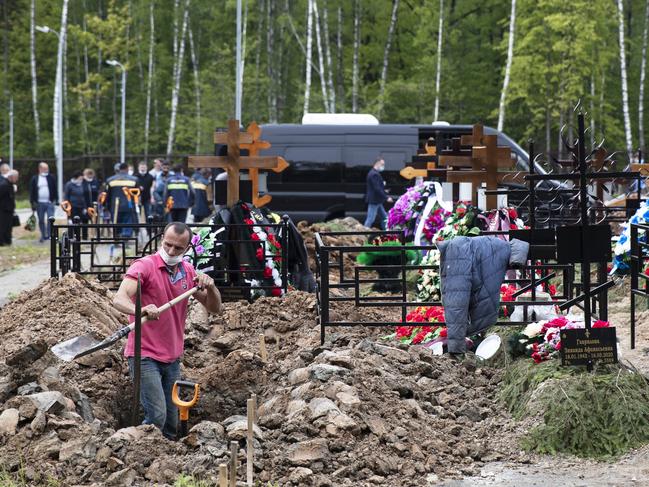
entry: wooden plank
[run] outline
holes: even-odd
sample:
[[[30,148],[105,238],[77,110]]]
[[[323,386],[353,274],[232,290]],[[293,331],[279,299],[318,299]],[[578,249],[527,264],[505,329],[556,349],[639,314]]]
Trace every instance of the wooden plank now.
[[[254,168],[261,169],[268,169],[281,168],[282,170],[289,166],[283,158],[275,156],[244,156],[239,159],[239,168],[244,169]],[[189,168],[210,167],[227,168],[235,164],[230,156],[188,156],[187,160]]]
[[[494,156],[498,168],[512,168],[515,164],[515,160],[511,156],[511,151],[509,147],[497,147]],[[482,167],[486,167],[485,164],[488,158],[488,150],[486,146],[473,146],[473,158],[482,162]]]
[[[238,138],[237,139],[239,144],[249,144],[253,143],[253,136],[245,132],[240,132],[237,127]],[[214,132],[214,144],[228,144],[228,132]]]
[[[416,169],[410,166],[407,166],[400,170],[400,175],[404,178],[410,180],[416,177],[422,177],[426,178],[428,175],[428,171],[424,169]]]
[[[631,172],[639,172],[642,176],[646,177],[649,176],[649,164],[645,163],[631,163],[630,168]]]
[[[473,160],[471,156],[461,156],[443,155],[438,156],[438,162],[439,166],[443,166],[464,167],[473,167]]]

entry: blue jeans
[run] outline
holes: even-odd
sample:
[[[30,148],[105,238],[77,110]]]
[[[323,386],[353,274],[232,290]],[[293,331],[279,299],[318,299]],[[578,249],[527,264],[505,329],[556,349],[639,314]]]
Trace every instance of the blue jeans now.
[[[172,388],[176,380],[180,380],[180,365],[179,360],[169,363],[160,362],[144,356],[141,361],[140,400],[145,416],[143,424],[153,424],[160,429],[165,436],[170,439],[176,439],[178,420],[178,410],[172,401]],[[134,358],[129,356],[128,361],[131,379],[134,379]]]
[[[36,208],[38,220],[39,228],[41,235],[41,241],[50,239],[49,228],[49,218],[54,216],[55,211],[53,203],[42,203],[38,202]]]
[[[378,204],[368,204],[368,210],[366,219],[363,226],[370,228],[372,227],[375,221],[378,213],[379,219],[379,225],[382,230],[386,230],[386,222],[388,215],[381,202]]]
[[[126,211],[119,211],[117,215],[117,223],[120,224],[134,223],[134,217],[135,217],[133,208]],[[124,227],[120,229],[120,236],[126,238],[131,237],[133,231],[133,227]]]

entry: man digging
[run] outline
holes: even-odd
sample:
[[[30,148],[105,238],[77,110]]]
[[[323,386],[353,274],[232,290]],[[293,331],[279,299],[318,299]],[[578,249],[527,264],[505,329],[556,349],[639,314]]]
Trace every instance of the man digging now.
[[[160,250],[155,254],[134,261],[127,271],[113,302],[115,308],[130,315],[135,315],[134,299],[136,294],[138,273],[141,281],[142,316],[151,321],[142,327],[141,344],[141,388],[140,399],[145,415],[144,424],[155,424],[167,438],[175,439],[178,420],[178,410],[172,401],[172,386],[180,378],[180,358],[183,354],[185,321],[187,314],[187,300],[183,300],[173,307],[161,313],[159,307],[195,286],[200,289],[193,295],[211,313],[221,313],[221,296],[212,278],[202,273],[197,273],[191,264],[182,259],[188,248],[192,237],[191,229],[182,222],[172,222],[165,227]],[[129,333],[124,353],[128,360],[131,378],[134,374],[134,333]]]

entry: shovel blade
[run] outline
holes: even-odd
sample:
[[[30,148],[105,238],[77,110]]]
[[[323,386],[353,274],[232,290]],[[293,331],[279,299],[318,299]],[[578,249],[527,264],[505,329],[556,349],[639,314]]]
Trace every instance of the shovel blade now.
[[[97,345],[100,343],[91,335],[83,335],[58,343],[51,348],[52,352],[59,358],[65,361],[70,362],[76,358],[80,353]]]

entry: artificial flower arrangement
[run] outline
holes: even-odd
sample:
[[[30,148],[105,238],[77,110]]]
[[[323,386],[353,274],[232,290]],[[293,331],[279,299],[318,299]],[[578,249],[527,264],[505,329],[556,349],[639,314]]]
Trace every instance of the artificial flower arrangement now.
[[[200,227],[195,232],[192,238],[190,247],[184,256],[184,260],[193,263],[194,267],[203,269],[204,265],[209,264],[216,241],[216,231],[211,227]]]
[[[500,291],[500,301],[503,303],[514,302],[515,300],[514,295],[518,289],[515,285],[507,284],[502,284]],[[505,305],[500,307],[499,313],[499,317],[504,318],[508,318],[513,310],[511,308],[514,307],[509,305]]]
[[[403,343],[410,344],[427,344],[442,340],[447,337],[447,330],[445,326],[434,324],[444,322],[444,309],[440,306],[429,306],[431,307],[420,306],[411,311],[406,317],[406,323],[417,323],[417,326],[407,325],[397,327],[395,332],[382,338],[388,340],[395,339]]]
[[[396,266],[393,268],[382,268],[376,269],[380,279],[394,279],[400,274],[401,270],[400,266],[402,255],[402,244],[397,235],[384,235],[373,238],[369,243],[371,246],[381,247],[383,250],[391,247],[399,247],[394,250],[367,251],[359,253],[356,259],[357,263],[364,266]],[[377,291],[400,292],[401,288],[401,283],[395,280],[387,282],[379,281],[372,284],[373,289]],[[413,265],[419,263],[421,256],[420,252],[409,249],[405,251],[405,260],[407,265]]]
[[[631,224],[643,224],[649,222],[649,201],[644,201],[641,206],[631,218],[624,224],[622,233],[614,244],[613,259],[612,266],[609,273],[613,274],[624,275],[630,271],[631,231]],[[638,231],[639,242],[647,242],[647,236],[645,231]]]
[[[420,276],[417,281],[416,286],[416,301],[421,302],[437,302],[441,300],[441,280],[439,271],[439,267],[435,268],[425,269],[419,269]],[[440,254],[438,250],[431,250],[426,253],[421,262],[421,266],[439,266],[440,262]]]
[[[263,264],[263,270],[260,277],[255,271],[254,276],[245,280],[251,284],[253,298],[270,294],[276,297],[282,296],[284,293],[282,286],[281,267],[282,257],[281,258],[282,248],[280,242],[273,233],[271,227],[263,225],[263,218],[260,214],[254,213],[246,203],[241,205],[243,211],[247,213],[243,221],[248,227],[251,241],[255,244],[255,257],[260,264]],[[270,290],[261,288],[261,286],[273,286]]]
[[[477,215],[480,213],[478,209],[465,202],[458,202],[454,209],[454,212],[447,218],[443,227],[438,230],[433,239],[433,242],[449,240],[457,236],[476,236],[480,234],[480,229],[475,225]]]
[[[529,324],[520,332],[513,335],[510,339],[510,345],[513,352],[514,356],[527,355],[531,357],[537,364],[542,362],[559,356],[561,348],[561,339],[560,335],[562,330],[567,329],[585,328],[584,322],[574,321],[564,316],[560,316],[549,321],[541,321]],[[609,322],[600,320],[592,323],[592,328],[602,328],[610,326]]]
[[[403,230],[405,238],[409,240],[413,238],[420,221],[422,213],[429,198],[434,192],[433,185],[429,182],[424,182],[411,187],[400,197],[389,211],[387,225],[390,230]],[[424,224],[422,236],[422,244],[425,245],[433,242],[433,238],[439,229],[443,227],[450,213],[445,210],[436,202]]]

